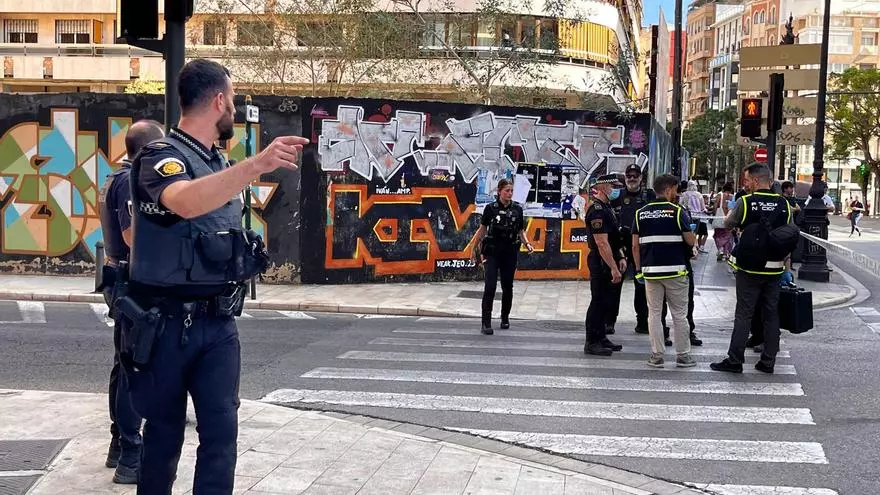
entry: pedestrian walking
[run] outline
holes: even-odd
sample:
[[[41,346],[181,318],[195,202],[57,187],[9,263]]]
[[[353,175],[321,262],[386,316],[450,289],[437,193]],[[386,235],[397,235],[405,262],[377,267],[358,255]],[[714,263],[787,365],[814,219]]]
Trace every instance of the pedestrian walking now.
[[[622,245],[625,252],[628,266],[635,267],[632,246],[632,228],[637,210],[655,199],[654,191],[643,187],[641,167],[633,163],[625,170],[625,181],[626,187],[616,201],[613,202],[618,212]],[[648,309],[645,292],[645,286],[637,281],[633,275],[634,292],[633,305],[636,315],[635,333],[648,334]],[[606,333],[612,335],[615,331],[614,321],[610,326],[606,321]]]
[[[126,157],[119,168],[109,175],[99,195],[99,210],[105,250],[105,265],[102,269],[102,284],[99,288],[104,295],[105,301],[110,309],[109,314],[114,320],[114,356],[109,383],[109,415],[111,422],[111,440],[105,463],[106,468],[115,468],[113,482],[119,484],[137,484],[142,444],[141,431],[142,418],[133,408],[127,378],[120,370],[119,344],[121,327],[118,315],[112,309],[114,305],[114,288],[119,275],[118,271],[122,262],[128,262],[131,244],[130,175],[131,160],[149,143],[165,136],[161,123],[151,120],[140,120],[129,127],[125,137]]]
[[[241,191],[252,181],[279,168],[295,170],[306,138],[292,136],[278,137],[256,156],[230,167],[215,143],[234,137],[234,92],[229,71],[218,63],[196,58],[181,68],[178,85],[182,117],[167,137],[146,146],[132,164],[133,238],[128,295],[118,300],[117,309],[126,318],[122,330],[121,358],[131,387],[135,409],[146,418],[138,490],[140,494],[170,494],[184,438],[188,391],[192,397],[198,422],[199,443],[192,492],[229,494],[233,492],[237,447],[241,349],[234,317],[241,314],[246,290],[245,281],[265,270],[269,261],[261,237],[242,227]]]
[[[618,221],[611,204],[620,194],[620,180],[616,174],[599,176],[592,188],[592,202],[586,214],[586,225],[588,233],[588,245],[590,249],[588,256],[588,265],[590,272],[591,299],[585,320],[586,336],[584,352],[591,355],[610,356],[612,352],[622,350],[622,346],[609,341],[606,332],[607,311],[615,312],[619,305],[623,274],[626,270],[626,261],[621,241]]]
[[[485,282],[482,303],[482,311],[481,334],[492,335],[494,331],[491,324],[491,319],[498,278],[500,274],[502,293],[501,318],[500,329],[510,328],[509,318],[513,297],[513,282],[521,245],[525,245],[530,255],[534,250],[524,233],[524,216],[521,206],[512,201],[513,191],[513,182],[507,179],[501,179],[498,184],[496,201],[486,206],[483,213],[480,227],[474,237],[472,245],[479,246],[481,261],[485,271]],[[474,258],[478,254],[474,249]]]
[[[746,346],[755,309],[760,308],[763,321],[763,349],[760,360],[755,367],[758,371],[773,373],[780,337],[778,307],[781,276],[785,270],[784,265],[785,257],[790,253],[772,243],[770,232],[775,232],[792,222],[792,211],[787,200],[780,195],[770,191],[772,176],[770,170],[763,164],[755,164],[745,169],[744,182],[748,193],[738,200],[725,220],[726,228],[740,228],[742,232],[740,240],[730,258],[729,263],[736,273],[736,304],[734,326],[727,359],[711,364],[712,370],[741,373]],[[795,226],[793,237],[795,244],[799,234]]]
[[[676,349],[676,367],[695,367],[697,362],[690,356],[691,342],[691,331],[687,319],[689,296],[689,282],[686,250],[691,250],[696,242],[696,236],[691,230],[691,220],[687,212],[674,202],[677,194],[678,178],[665,173],[654,180],[653,187],[657,198],[637,211],[633,227],[632,248],[635,258],[637,276],[645,284],[649,314],[649,330],[652,352],[647,364],[652,367],[664,367],[665,340],[661,316],[665,302],[668,306],[673,320],[673,338]]]
[[[697,238],[697,247],[700,253],[704,253],[708,252],[704,248],[706,242],[708,238],[708,227],[704,218],[707,214],[707,209],[704,196],[698,190],[698,183],[692,180],[687,182],[687,190],[680,195],[680,204],[687,209],[690,216],[695,222],[697,226],[696,234]]]
[[[857,197],[850,203],[849,207],[850,211],[849,216],[851,224],[851,232],[849,236],[852,237],[853,233],[858,232],[858,235],[861,236],[861,232],[859,228],[859,222],[863,214],[864,210],[864,206]]]
[[[730,229],[724,227],[723,220],[714,222],[717,224],[713,230],[713,239],[716,245],[717,252],[716,261],[727,261],[733,248],[733,234]],[[715,212],[725,216],[729,213],[731,204],[734,203],[733,198],[733,183],[727,183],[722,186],[722,190],[720,194],[716,195],[716,201]]]

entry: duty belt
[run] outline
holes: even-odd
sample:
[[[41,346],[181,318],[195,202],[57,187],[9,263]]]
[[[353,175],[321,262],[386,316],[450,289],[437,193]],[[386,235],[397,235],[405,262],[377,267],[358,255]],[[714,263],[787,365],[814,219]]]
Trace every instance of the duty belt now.
[[[208,298],[191,300],[165,297],[138,297],[138,302],[145,307],[158,307],[164,314],[174,317],[180,316],[194,318],[237,316],[241,315],[246,290],[244,285],[241,285],[224,295],[220,295]]]

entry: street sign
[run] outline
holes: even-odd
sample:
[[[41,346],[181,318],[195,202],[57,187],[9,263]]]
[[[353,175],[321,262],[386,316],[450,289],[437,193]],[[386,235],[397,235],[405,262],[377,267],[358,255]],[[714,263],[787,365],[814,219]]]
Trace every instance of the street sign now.
[[[755,161],[761,163],[765,163],[768,159],[768,153],[766,148],[758,148],[754,153],[754,157]]]
[[[259,107],[252,105],[246,105],[246,121],[251,123],[258,124],[259,122]]]
[[[749,91],[768,91],[770,75],[774,73],[783,73],[785,81],[785,90],[789,91],[798,90],[817,90],[819,81],[819,69],[799,69],[797,70],[744,70],[740,72],[739,77],[738,89],[740,92]]]
[[[794,44],[788,45],[745,47],[740,48],[740,68],[791,66],[819,64],[821,56],[821,44]]]
[[[790,124],[788,125],[783,125],[777,136],[777,145],[812,145],[815,139],[815,124],[801,125]],[[740,137],[737,142],[741,145],[747,146],[761,143],[754,142],[750,139]],[[761,126],[761,134],[760,139],[766,139],[767,136],[766,125]]]

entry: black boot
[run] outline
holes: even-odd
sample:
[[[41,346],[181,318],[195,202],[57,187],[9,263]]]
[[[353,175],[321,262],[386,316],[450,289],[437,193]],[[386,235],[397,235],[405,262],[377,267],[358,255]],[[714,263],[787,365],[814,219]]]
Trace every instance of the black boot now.
[[[732,362],[728,359],[725,359],[722,361],[710,364],[710,368],[715,371],[719,371],[735,373],[742,373],[743,369],[742,364],[737,364]]]
[[[606,337],[600,341],[601,345],[613,351],[617,352],[622,350],[622,345],[616,344],[615,344]]]
[[[121,448],[120,443],[118,438],[113,438],[111,441],[105,463],[106,468],[116,468],[118,464],[119,458],[121,454]]]
[[[690,331],[690,342],[692,346],[701,346],[703,345],[703,341],[697,337],[694,331]]]
[[[481,329],[481,333],[484,335],[493,335],[494,333],[493,328],[492,330],[491,324],[483,323]]]
[[[648,329],[648,325],[645,323],[637,323],[637,324],[634,330],[636,334],[647,334],[649,333]]]
[[[610,335],[615,333],[616,330],[615,329],[613,325],[607,325],[606,323],[605,330],[606,335]]]
[[[509,329],[510,327],[509,317],[502,316],[500,325],[500,329]]]
[[[601,356],[612,356],[612,350],[606,347],[601,343],[591,343],[586,345],[584,349],[585,354]]]

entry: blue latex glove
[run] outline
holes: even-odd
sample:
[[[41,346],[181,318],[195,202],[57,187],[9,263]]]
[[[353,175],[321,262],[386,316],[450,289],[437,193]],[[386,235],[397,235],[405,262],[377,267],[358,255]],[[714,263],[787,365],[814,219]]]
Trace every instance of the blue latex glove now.
[[[782,275],[780,284],[782,285],[780,286],[785,286],[793,284],[793,275],[791,271],[785,271]]]
[[[645,281],[643,273],[640,272],[635,275],[635,281],[640,284],[643,285],[645,285]]]
[[[691,231],[694,232],[695,232],[697,228],[697,224],[695,223],[691,223],[690,226]]]

